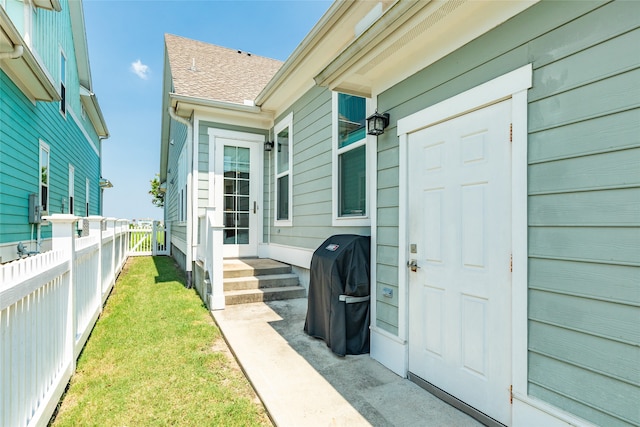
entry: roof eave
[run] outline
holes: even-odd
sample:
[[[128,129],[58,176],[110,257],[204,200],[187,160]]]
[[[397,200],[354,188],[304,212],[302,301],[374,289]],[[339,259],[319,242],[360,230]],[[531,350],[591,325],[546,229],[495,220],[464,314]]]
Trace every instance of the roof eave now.
[[[80,90],[81,100],[86,112],[98,135],[99,136],[104,139],[109,137],[109,132],[101,109],[97,99],[97,96],[86,88],[81,86]]]
[[[298,66],[306,59],[308,59],[313,50],[335,23],[353,6],[354,2],[344,1],[335,1],[284,63],[274,76],[258,95],[255,100],[255,105],[261,105],[278,90],[295,71]]]
[[[33,0],[33,2],[36,7],[48,10],[59,12],[61,11],[61,5],[59,1],[60,0]]]
[[[71,25],[73,36],[73,42],[75,51],[77,68],[80,85],[93,92],[92,84],[87,41],[85,22],[82,2],[78,1],[69,1],[69,8],[71,19]]]
[[[26,96],[32,100],[39,101],[59,101],[60,97],[54,84],[53,80],[46,70],[35,56],[11,21],[4,8],[0,7],[0,47],[1,51],[8,51],[13,50],[17,46],[23,46],[23,52],[18,58],[0,60],[0,66],[17,86],[21,89]]]
[[[438,60],[538,2],[540,0],[526,0],[510,2],[462,2],[455,8],[441,2],[396,3],[385,12],[372,26],[353,41],[320,72],[314,78],[317,85],[327,87],[333,90],[365,96],[372,96],[388,88]]]

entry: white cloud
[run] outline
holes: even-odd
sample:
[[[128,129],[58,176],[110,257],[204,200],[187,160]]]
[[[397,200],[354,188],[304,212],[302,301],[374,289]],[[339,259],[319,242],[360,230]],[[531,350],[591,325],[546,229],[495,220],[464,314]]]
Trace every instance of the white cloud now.
[[[150,70],[148,66],[144,64],[138,59],[138,60],[132,63],[130,68],[132,72],[142,79],[147,79],[149,74]]]

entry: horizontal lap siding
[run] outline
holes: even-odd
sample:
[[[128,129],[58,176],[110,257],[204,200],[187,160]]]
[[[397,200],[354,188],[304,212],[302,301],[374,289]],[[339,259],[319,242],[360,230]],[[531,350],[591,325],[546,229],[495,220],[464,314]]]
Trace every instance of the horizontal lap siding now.
[[[640,93],[639,26],[640,4],[633,2],[542,2],[379,96],[378,109],[392,113],[391,130],[378,138],[378,214],[385,222],[378,224],[378,288],[397,285],[393,251],[398,250],[397,221],[390,221],[384,213],[397,204],[397,139],[394,127],[397,120],[528,63],[533,63],[533,85],[528,94],[528,107],[529,341],[529,394],[599,425],[640,425],[640,296]],[[393,332],[398,316],[395,301],[387,301],[378,294],[378,326]]]
[[[101,212],[99,183],[101,172],[100,158],[79,127],[69,108],[65,119],[59,112],[59,103],[38,102],[34,106],[6,76],[4,72],[0,72],[0,95],[3,101],[0,105],[0,138],[1,142],[0,157],[0,243],[31,239],[31,227],[27,219],[29,194],[39,192],[39,149],[41,140],[50,146],[50,159],[49,214],[68,213],[69,164],[73,165],[75,170],[75,184],[74,211],[77,215],[84,216],[86,211],[86,178],[90,181],[90,215],[96,215]],[[85,128],[99,153],[101,144],[92,128]],[[42,227],[42,238],[50,237],[51,227]],[[62,199],[65,199],[63,212]]]
[[[178,173],[178,163],[180,154],[186,144],[187,134],[187,126],[172,119],[170,120],[169,141],[174,143],[169,145],[168,161],[167,170],[167,189],[165,198],[164,219],[168,222],[172,222],[172,234],[175,235],[175,225],[178,218],[178,202],[179,188],[177,187],[179,182]]]
[[[620,2],[606,5],[564,26],[542,38],[535,46],[540,51],[553,48],[554,39],[574,47],[557,60],[534,62],[534,85],[529,94],[529,343],[529,393],[600,425],[640,425],[640,411],[636,403],[640,400],[640,87],[640,62],[636,48],[640,43],[640,28],[629,17],[640,15],[640,5]]]
[[[275,152],[265,156],[265,203],[267,207],[265,214],[265,242],[307,249],[315,249],[327,238],[335,234],[369,234],[369,227],[332,227],[332,139],[331,92],[324,88],[314,87],[295,102],[292,107],[277,119],[276,123],[293,111],[293,160],[291,177],[293,186],[292,227],[273,227],[273,220],[275,201],[274,187],[275,183],[274,172]]]

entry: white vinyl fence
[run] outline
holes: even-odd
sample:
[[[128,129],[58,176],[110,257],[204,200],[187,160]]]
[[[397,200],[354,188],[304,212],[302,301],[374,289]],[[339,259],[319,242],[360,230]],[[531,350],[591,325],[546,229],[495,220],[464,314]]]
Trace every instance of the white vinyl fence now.
[[[132,237],[136,231],[129,228],[129,221],[89,217],[89,235],[77,238],[77,223],[79,217],[61,214],[48,217],[52,227],[52,250],[0,266],[0,427],[47,425],[66,386],[75,369],[76,360],[100,314],[131,249]]]

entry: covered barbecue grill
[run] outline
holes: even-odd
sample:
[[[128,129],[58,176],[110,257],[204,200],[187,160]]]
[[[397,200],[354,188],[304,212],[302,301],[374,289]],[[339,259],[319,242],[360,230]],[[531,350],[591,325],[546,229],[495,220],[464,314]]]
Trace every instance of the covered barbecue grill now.
[[[304,331],[311,336],[323,339],[333,352],[339,355],[368,353],[370,346],[369,330],[370,318],[370,238],[366,236],[352,235],[334,235],[325,241],[313,254],[311,265],[308,298],[308,308]]]

